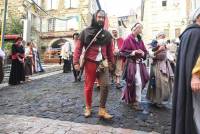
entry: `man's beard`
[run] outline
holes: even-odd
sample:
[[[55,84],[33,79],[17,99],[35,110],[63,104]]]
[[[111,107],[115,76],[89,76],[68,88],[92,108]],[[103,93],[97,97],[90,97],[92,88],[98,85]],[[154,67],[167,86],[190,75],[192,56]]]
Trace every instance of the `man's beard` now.
[[[97,22],[99,27],[103,28],[104,26],[104,22],[103,21],[99,21]]]

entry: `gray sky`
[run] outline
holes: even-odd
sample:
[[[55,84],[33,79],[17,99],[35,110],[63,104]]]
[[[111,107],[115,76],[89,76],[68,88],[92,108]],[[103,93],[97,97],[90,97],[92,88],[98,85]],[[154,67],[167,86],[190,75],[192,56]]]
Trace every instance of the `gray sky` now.
[[[101,4],[102,8],[103,9],[110,15],[122,16],[127,15],[128,15],[131,9],[136,9],[139,5],[140,7],[141,1],[142,0],[99,0]]]

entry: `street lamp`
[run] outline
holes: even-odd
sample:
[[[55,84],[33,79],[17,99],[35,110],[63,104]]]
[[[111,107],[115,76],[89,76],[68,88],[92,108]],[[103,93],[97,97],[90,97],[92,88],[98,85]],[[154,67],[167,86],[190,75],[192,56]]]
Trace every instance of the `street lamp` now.
[[[6,18],[7,8],[7,4],[8,0],[4,0],[4,13],[2,21],[2,28],[1,35],[0,48],[4,49],[4,37],[6,25]]]

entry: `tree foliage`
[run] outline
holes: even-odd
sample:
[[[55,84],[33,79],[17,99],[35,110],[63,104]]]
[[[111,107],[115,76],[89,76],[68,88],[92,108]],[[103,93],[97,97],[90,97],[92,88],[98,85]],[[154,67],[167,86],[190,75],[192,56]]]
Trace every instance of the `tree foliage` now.
[[[22,34],[23,32],[23,26],[22,21],[18,18],[16,18],[12,16],[10,16],[10,18],[6,24],[6,34]]]

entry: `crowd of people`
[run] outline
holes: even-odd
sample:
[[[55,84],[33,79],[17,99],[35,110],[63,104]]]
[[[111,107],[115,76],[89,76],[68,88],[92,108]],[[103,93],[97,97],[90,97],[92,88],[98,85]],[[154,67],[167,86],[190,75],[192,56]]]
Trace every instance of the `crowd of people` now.
[[[113,117],[106,109],[106,102],[110,88],[110,82],[115,83],[117,89],[122,89],[122,94],[121,99],[128,104],[132,105],[133,109],[140,111],[144,109],[141,104],[142,96],[142,92],[145,87],[147,87],[147,92],[146,97],[152,104],[158,108],[164,107],[164,102],[172,101],[173,105],[172,128],[172,134],[186,134],[190,133],[195,134],[200,134],[200,128],[199,116],[200,106],[199,96],[200,86],[200,63],[199,57],[200,51],[199,45],[200,41],[200,8],[193,14],[193,22],[183,33],[180,37],[180,42],[167,40],[164,32],[160,31],[150,44],[144,45],[142,38],[142,33],[143,25],[139,23],[134,24],[129,35],[124,39],[119,37],[117,29],[113,29],[111,33],[104,29],[104,25],[106,17],[106,13],[102,10],[98,10],[93,16],[91,25],[82,31],[75,44],[76,48],[73,54],[73,67],[76,71],[80,71],[82,67],[80,63],[81,56],[84,47],[84,66],[85,70],[84,93],[86,106],[84,116],[89,118],[92,114],[92,95],[94,83],[96,82],[100,88],[99,110],[98,114],[100,118],[109,119]],[[145,64],[145,63],[147,57],[150,62],[150,74]],[[121,86],[120,81],[122,79],[126,81],[125,86]]]
[[[36,45],[32,42],[25,43],[25,42],[22,37],[18,37],[16,40],[16,42],[12,45],[11,54],[11,61],[12,61],[11,65],[11,69],[10,73],[9,82],[7,82],[11,85],[16,85],[22,83],[23,83],[26,81],[30,81],[29,76],[33,74],[33,73],[42,72],[44,71],[41,65],[41,63],[38,51]]]
[[[92,95],[94,84],[97,83],[97,87],[100,89],[99,116],[106,119],[111,119],[113,115],[110,115],[106,109],[106,102],[111,83],[115,84],[116,89],[122,89],[122,94],[121,99],[127,103],[132,105],[133,109],[141,111],[144,109],[141,104],[142,98],[142,92],[145,87],[149,83],[147,90],[147,97],[151,103],[158,107],[162,107],[162,101],[169,101],[171,97],[174,79],[175,55],[176,50],[171,53],[171,48],[177,48],[177,46],[174,42],[173,44],[166,40],[165,33],[161,32],[157,35],[156,39],[150,43],[148,48],[146,48],[143,41],[141,36],[143,27],[141,23],[137,23],[132,27],[131,32],[128,36],[124,39],[120,37],[117,29],[112,29],[109,33],[104,27],[104,22],[106,17],[106,13],[102,10],[98,10],[93,16],[92,20],[91,25],[82,31],[79,36],[76,32],[77,36],[74,42],[73,46],[75,49],[72,54],[73,56],[72,66],[74,71],[80,71],[82,67],[81,59],[84,59],[84,64],[83,62],[85,72],[84,79],[84,91],[86,107],[84,112],[85,117],[90,117],[92,112]],[[150,76],[147,67],[146,69],[145,61],[148,56],[151,61]],[[123,87],[121,83],[120,84],[122,78],[127,84]],[[81,56],[84,52],[84,57]],[[75,79],[76,82],[76,76]]]
[[[180,37],[180,44],[174,41],[167,40],[165,33],[160,31],[150,44],[145,45],[142,38],[143,25],[139,22],[133,25],[131,29],[131,33],[125,38],[120,37],[117,29],[112,29],[110,32],[104,28],[105,20],[107,16],[104,10],[99,10],[93,15],[91,25],[86,28],[80,33],[75,33],[73,36],[74,43],[67,42],[62,46],[61,53],[61,57],[64,62],[63,69],[63,73],[69,73],[73,68],[74,80],[76,82],[80,81],[80,77],[84,67],[84,75],[85,117],[90,117],[92,114],[92,97],[94,84],[97,83],[100,90],[99,109],[98,113],[99,117],[106,119],[111,119],[114,117],[106,110],[106,103],[109,91],[111,87],[111,83],[115,84],[116,89],[122,89],[122,94],[121,99],[126,103],[131,105],[134,110],[141,111],[144,109],[141,104],[142,100],[142,92],[145,87],[147,88],[146,98],[151,102],[151,104],[159,108],[164,107],[163,102],[169,101],[173,101],[172,124],[172,134],[200,134],[200,117],[199,113],[200,109],[200,47],[200,8],[195,11],[192,19],[193,23],[187,27]],[[36,47],[33,42],[28,42],[25,50],[22,38],[18,38],[12,48],[12,63],[9,84],[15,85],[25,81],[28,77],[34,73],[44,71],[41,65],[39,55]],[[146,62],[147,57],[150,63],[150,70],[149,72],[146,66]],[[125,81],[126,85],[122,86],[121,79]]]

